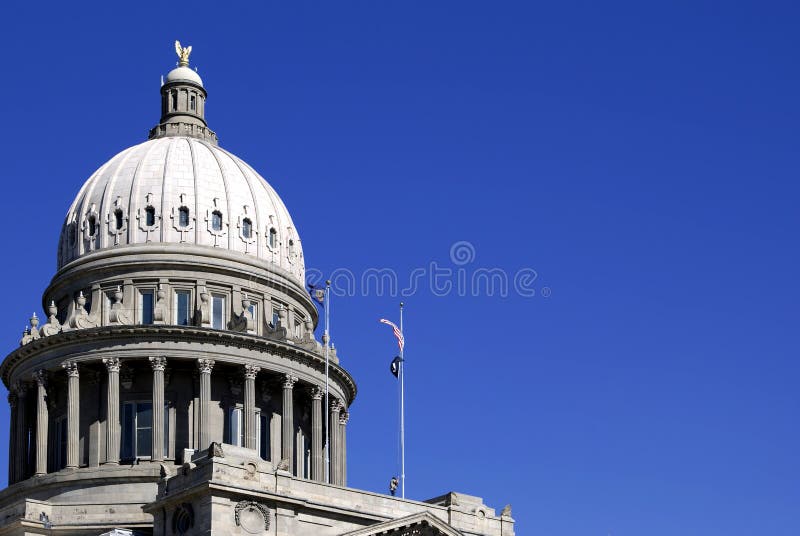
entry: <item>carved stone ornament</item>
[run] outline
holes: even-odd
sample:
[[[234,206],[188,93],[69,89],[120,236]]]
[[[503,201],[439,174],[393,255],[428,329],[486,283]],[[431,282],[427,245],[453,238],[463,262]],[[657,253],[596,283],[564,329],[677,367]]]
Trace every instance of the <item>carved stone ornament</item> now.
[[[208,457],[224,458],[224,452],[221,444],[216,442],[212,442],[208,450]]]
[[[197,360],[198,369],[201,374],[210,374],[214,366],[215,362],[214,360],[201,358]]]
[[[123,294],[121,286],[118,285],[113,296],[113,301],[109,315],[109,321],[111,324],[130,325],[133,323],[130,313],[124,309],[122,301],[123,299]]]
[[[61,326],[57,318],[58,309],[53,300],[52,299],[50,305],[48,308],[49,317],[48,318],[48,323],[42,327],[41,332],[43,336],[49,336],[57,334],[61,331]]]
[[[293,389],[294,384],[298,381],[298,378],[289,374],[285,374],[283,380],[283,388],[286,389]]]
[[[270,519],[270,513],[268,508],[262,504],[254,501],[240,501],[235,507],[234,517],[236,525],[240,527],[249,534],[262,534],[269,529]]]
[[[32,376],[35,382],[39,385],[46,388],[48,380],[48,372],[43,369],[39,369],[34,372]]]
[[[151,366],[154,371],[165,371],[167,361],[165,356],[156,356],[154,357],[149,357],[149,359]]]
[[[85,306],[87,300],[82,291],[81,291],[76,299],[74,313],[71,318],[70,327],[77,329],[84,329],[98,327],[99,323],[97,319],[86,311]]]
[[[68,377],[79,377],[79,371],[77,363],[73,361],[65,361],[62,366],[66,372]]]
[[[102,361],[106,367],[109,372],[120,372],[121,362],[119,358],[111,357],[107,358],[103,358]]]
[[[309,391],[310,397],[314,400],[321,400],[324,394],[324,390],[320,387],[319,386],[315,386]]]
[[[261,369],[260,367],[255,365],[248,364],[244,366],[244,375],[245,379],[249,379],[254,380],[256,376]]]

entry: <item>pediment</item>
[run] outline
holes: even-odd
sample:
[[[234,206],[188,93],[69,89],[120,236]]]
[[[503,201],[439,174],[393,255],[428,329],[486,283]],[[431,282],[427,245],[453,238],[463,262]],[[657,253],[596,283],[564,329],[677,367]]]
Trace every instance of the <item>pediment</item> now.
[[[463,536],[461,533],[440,519],[425,511],[405,517],[376,524],[360,529],[342,534],[341,536]]]

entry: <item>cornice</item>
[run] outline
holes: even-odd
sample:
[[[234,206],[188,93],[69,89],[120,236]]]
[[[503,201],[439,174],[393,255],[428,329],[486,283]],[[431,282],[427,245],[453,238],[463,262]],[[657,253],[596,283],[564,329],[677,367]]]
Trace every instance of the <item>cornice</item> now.
[[[30,358],[47,351],[68,350],[72,347],[89,342],[99,348],[108,345],[136,342],[150,343],[169,342],[181,342],[207,344],[247,350],[269,354],[305,365],[324,373],[325,365],[324,357],[287,341],[282,341],[244,333],[187,326],[155,325],[136,325],[132,326],[108,326],[67,331],[38,339],[16,349],[6,356],[0,367],[0,376],[7,389],[10,385],[12,370]],[[329,362],[330,377],[346,391],[349,407],[357,393],[357,389],[354,379],[346,370],[337,364]]]

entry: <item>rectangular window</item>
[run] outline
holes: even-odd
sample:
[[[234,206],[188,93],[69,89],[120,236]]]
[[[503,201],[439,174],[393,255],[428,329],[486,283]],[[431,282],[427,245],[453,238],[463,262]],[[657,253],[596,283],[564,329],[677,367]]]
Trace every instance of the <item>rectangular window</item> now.
[[[253,319],[253,327],[255,332],[259,331],[258,330],[258,314],[257,316],[258,311],[257,304],[253,303],[252,302],[248,309]]]
[[[237,446],[244,446],[243,414],[243,408],[239,407],[230,407],[228,413],[229,421],[227,443]]]
[[[55,420],[55,439],[56,443],[55,448],[55,469],[58,470],[63,469],[66,465],[67,437],[67,422],[66,415]]]
[[[186,326],[191,325],[192,314],[191,313],[191,292],[187,290],[180,290],[175,292],[175,304],[176,318],[175,322],[177,325]]]
[[[152,324],[154,317],[154,292],[151,288],[147,290],[140,290],[139,295],[140,324]]]
[[[272,308],[272,323],[273,327],[277,327],[279,323],[280,319],[280,311],[283,306],[279,303],[273,303]]]
[[[299,339],[301,337],[304,320],[301,316],[295,314],[294,327],[294,334],[295,338]]]
[[[224,329],[225,323],[225,296],[214,294],[216,295],[212,295],[212,327],[215,329]]]
[[[152,431],[153,419],[152,402],[138,401],[136,402],[124,402],[122,410],[122,442],[121,455],[122,459],[132,459],[152,456]],[[166,403],[162,415],[164,426],[164,455],[168,457],[169,435],[169,408]]]
[[[261,458],[270,462],[271,454],[270,418],[269,413],[263,413],[259,415],[258,422],[259,426],[258,435],[258,450]]]

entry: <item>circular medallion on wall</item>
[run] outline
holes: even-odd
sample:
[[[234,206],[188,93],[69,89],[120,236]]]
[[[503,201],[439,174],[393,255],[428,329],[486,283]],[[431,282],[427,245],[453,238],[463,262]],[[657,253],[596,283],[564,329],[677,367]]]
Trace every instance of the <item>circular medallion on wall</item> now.
[[[235,520],[236,524],[249,534],[263,534],[269,527],[269,510],[262,504],[252,501],[240,501],[235,508]]]

